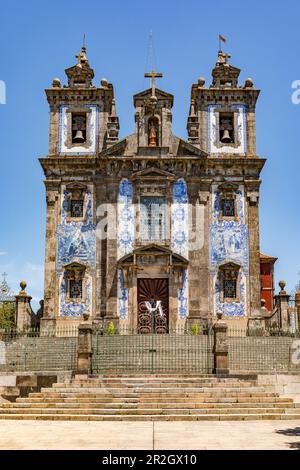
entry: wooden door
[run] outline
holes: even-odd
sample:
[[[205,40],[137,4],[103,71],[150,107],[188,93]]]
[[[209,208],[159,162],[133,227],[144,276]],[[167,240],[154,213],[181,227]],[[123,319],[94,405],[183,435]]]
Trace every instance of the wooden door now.
[[[165,278],[152,279],[146,278],[144,279],[138,279],[137,299],[138,305],[138,332],[143,334],[154,333],[168,333],[169,313],[169,280]],[[154,306],[159,299],[161,301],[163,316],[162,317],[158,311],[151,315],[148,311],[145,302],[150,302]]]

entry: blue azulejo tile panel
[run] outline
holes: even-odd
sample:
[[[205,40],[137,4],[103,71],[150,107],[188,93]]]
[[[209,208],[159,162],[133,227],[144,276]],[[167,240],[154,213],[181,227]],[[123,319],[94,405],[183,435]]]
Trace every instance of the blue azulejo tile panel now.
[[[233,262],[248,269],[249,259],[249,254],[248,227],[244,224],[237,224],[232,221],[222,221],[224,222],[212,224],[210,228],[210,262],[211,266],[216,268],[220,265],[226,262]]]
[[[60,315],[74,317],[79,316],[90,311],[91,307],[91,293],[92,279],[90,275],[86,280],[85,285],[85,302],[79,303],[66,302],[66,290],[67,286],[65,276],[64,267],[74,262],[81,263],[92,272],[96,265],[96,226],[93,222],[93,197],[90,188],[85,195],[85,213],[83,222],[67,222],[67,215],[69,192],[65,189],[62,194],[61,221],[57,228],[57,274],[60,280]]]
[[[120,268],[118,271],[118,308],[119,316],[121,320],[125,320],[128,316],[128,289],[124,287],[124,277],[123,272]]]
[[[85,302],[83,303],[66,302],[66,297],[67,281],[62,274],[61,280],[60,287],[61,285],[60,292],[60,314],[61,316],[74,318],[82,316],[84,314],[91,314],[91,297],[92,281],[90,277],[87,281],[85,288],[85,296],[86,294]]]
[[[246,315],[247,295],[247,277],[243,270],[240,274],[239,297],[239,302],[220,302],[221,294],[221,281],[218,276],[218,273],[215,274],[214,279],[214,299],[215,315],[218,313],[222,313],[224,317],[243,317]]]
[[[184,179],[180,179],[174,183],[173,188],[173,200],[171,216],[171,242],[172,250],[177,253],[187,258],[188,258],[189,241],[188,208],[188,200],[187,187],[186,183]]]
[[[135,233],[134,213],[133,200],[133,186],[131,182],[126,179],[122,179],[119,186],[118,202],[118,206],[117,231],[117,236],[118,258],[119,259],[132,251],[134,247]]]
[[[182,274],[183,278],[183,283],[182,288],[178,289],[178,315],[180,319],[184,319],[187,317],[188,311],[188,270],[184,269]]]
[[[245,205],[244,188],[241,186],[237,191],[236,189],[237,206],[237,210],[238,222],[244,224],[245,222]],[[220,218],[220,210],[219,191],[216,189],[214,189],[213,194],[213,206],[212,215],[213,223],[218,223]]]
[[[249,272],[249,233],[246,218],[244,190],[242,185],[236,190],[237,208],[237,220],[220,220],[219,193],[215,184],[213,188],[212,209],[212,221],[209,232],[210,242],[210,271],[213,278],[214,300],[214,310],[216,314],[222,312],[224,316],[237,317],[241,317],[247,315],[247,306],[248,304],[247,291]],[[221,287],[219,277],[219,267],[227,263],[234,263],[240,267],[239,283],[238,287],[239,295],[239,302],[230,302],[220,303],[221,295]]]
[[[57,230],[57,244],[58,248],[57,253],[57,269],[60,270],[66,265],[75,261],[81,262],[94,268],[96,264],[96,226],[93,222],[93,213],[92,194],[90,190],[86,192],[85,216],[83,222],[67,222],[68,191],[63,191],[63,196],[61,216],[61,224],[58,225]]]
[[[171,214],[171,247],[173,251],[188,259],[189,253],[189,215],[188,198],[187,185],[184,179],[182,177],[173,184],[173,200]],[[182,287],[178,291],[178,315],[179,319],[185,319],[188,313],[188,270],[184,268],[182,275]]]
[[[84,146],[82,145],[69,145],[68,138],[72,131],[68,128],[71,124],[70,112],[69,111],[70,105],[61,105],[59,109],[59,154],[64,155],[72,154],[73,155],[78,155],[91,154],[96,153],[97,149],[97,140],[99,125],[99,109],[98,105],[82,105],[81,108],[86,108],[88,112],[87,115],[87,140],[88,144]]]
[[[60,270],[65,266],[75,261],[94,267],[96,264],[96,238],[95,227],[87,227],[77,223],[65,226],[60,225],[57,230],[58,244],[57,269]]]

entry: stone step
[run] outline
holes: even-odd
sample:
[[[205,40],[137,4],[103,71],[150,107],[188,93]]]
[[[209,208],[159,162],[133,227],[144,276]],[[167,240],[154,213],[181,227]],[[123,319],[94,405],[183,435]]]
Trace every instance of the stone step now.
[[[54,399],[67,399],[71,398],[80,399],[80,398],[92,400],[97,399],[120,399],[124,400],[137,399],[141,401],[150,401],[163,399],[169,401],[173,401],[176,399],[195,399],[199,400],[214,399],[212,400],[221,399],[230,399],[234,401],[236,399],[247,401],[249,399],[255,399],[278,398],[278,394],[274,393],[268,393],[264,392],[258,393],[254,392],[250,393],[221,393],[216,391],[209,393],[190,393],[162,394],[153,392],[153,393],[142,394],[132,393],[112,393],[104,391],[103,393],[53,393],[41,393],[35,392],[29,394],[29,398]]]
[[[296,408],[300,408],[300,404],[288,403],[221,403],[203,403],[187,402],[183,401],[178,403],[129,403],[120,402],[114,403],[109,403],[89,402],[85,403],[52,401],[52,403],[30,402],[25,402],[21,403],[17,402],[13,403],[5,403],[1,406],[5,409],[40,408],[38,409],[45,408],[75,408],[74,407],[82,409],[129,409],[133,408],[138,409],[176,409],[214,409],[253,408],[276,408],[281,409]]]
[[[92,402],[97,403],[142,403],[182,403],[180,402],[189,403],[248,403],[246,402],[253,403],[293,403],[293,399],[288,398],[274,397],[206,397],[181,397],[169,399],[160,397],[156,398],[151,397],[147,398],[138,397],[130,398],[125,398],[101,396],[93,397],[94,398],[88,397],[83,398],[74,396],[70,397],[62,397],[60,396],[55,398],[51,397],[39,397],[17,398],[16,402],[19,403],[48,403],[64,402],[75,403],[88,403]]]
[[[145,381],[144,383],[140,383],[136,382],[132,383],[123,382],[119,383],[112,383],[104,382],[97,384],[76,383],[72,382],[72,384],[53,384],[53,389],[79,389],[102,388],[108,388],[118,389],[122,388],[129,389],[142,389],[151,387],[152,389],[157,388],[179,388],[183,389],[188,388],[196,388],[194,389],[203,388],[246,388],[253,387],[252,383],[247,382],[243,383],[235,383],[217,382],[213,383],[209,382],[199,383],[195,382],[191,383],[183,383],[177,382],[150,383]]]
[[[61,398],[77,398],[100,399],[104,398],[113,399],[113,398],[120,399],[139,399],[140,401],[158,399],[164,399],[172,402],[175,399],[206,399],[213,398],[211,399],[222,398],[236,399],[263,398],[277,398],[280,396],[276,393],[267,392],[237,393],[230,392],[228,393],[213,391],[209,393],[171,393],[167,394],[163,393],[149,393],[145,394],[131,393],[111,393],[107,390],[102,392],[94,393],[67,393],[63,392],[59,393],[52,392],[44,393],[34,392],[29,394],[29,398],[50,398],[54,399]]]
[[[239,386],[233,387],[231,385],[225,386],[219,386],[186,387],[179,388],[173,387],[161,387],[156,391],[154,387],[147,385],[147,387],[130,387],[126,388],[104,387],[75,387],[53,388],[41,388],[41,393],[48,393],[58,391],[63,391],[63,393],[77,393],[80,389],[80,393],[95,393],[98,391],[100,394],[102,390],[109,390],[111,394],[118,393],[125,393],[126,390],[130,393],[199,393],[203,393],[208,392],[215,391],[219,393],[229,393],[233,392],[235,393],[239,392],[244,393],[253,393],[258,392],[260,393],[265,392],[265,388],[261,386],[247,386],[243,387]]]
[[[300,416],[300,410],[292,409],[287,410],[279,408],[273,408],[275,409],[267,408],[218,408],[213,409],[205,408],[201,409],[173,408],[168,409],[158,408],[122,409],[124,408],[115,409],[109,408],[104,409],[102,408],[92,408],[88,409],[74,408],[29,408],[24,407],[20,408],[0,408],[0,414],[67,414],[80,415],[84,414],[95,415],[125,415],[129,414],[134,415],[161,415],[192,414],[202,415],[209,414],[282,414],[294,414],[298,412]]]
[[[146,377],[134,378],[126,377],[122,378],[118,377],[119,378],[104,378],[77,380],[72,380],[71,384],[101,384],[105,383],[109,384],[120,383],[118,384],[124,383],[129,385],[134,384],[138,384],[149,383],[147,384],[164,383],[176,384],[178,383],[182,384],[203,383],[238,383],[242,384],[247,382],[252,384],[256,381],[248,379],[242,381],[236,378],[229,379],[225,378],[209,377],[202,378],[196,377],[191,379],[187,378],[179,378],[171,377],[173,378]],[[58,387],[63,386],[71,382],[67,381],[68,382],[58,383],[54,385]]]
[[[84,415],[80,415],[40,414],[29,414],[25,413],[21,414],[0,414],[0,419],[17,420],[51,420],[74,421],[242,421],[249,420],[253,421],[262,420],[300,420],[300,414],[284,414],[280,413],[252,414],[200,414],[188,415],[184,414],[168,415],[121,415],[92,415],[88,414]]]

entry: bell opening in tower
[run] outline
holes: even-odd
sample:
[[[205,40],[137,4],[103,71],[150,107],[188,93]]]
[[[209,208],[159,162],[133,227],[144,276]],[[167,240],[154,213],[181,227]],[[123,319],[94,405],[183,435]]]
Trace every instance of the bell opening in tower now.
[[[86,113],[72,113],[72,143],[75,144],[84,144],[86,143],[87,131],[86,127],[87,123],[87,118]]]
[[[234,143],[234,117],[233,113],[220,113],[219,118],[219,140],[221,144],[230,144]]]

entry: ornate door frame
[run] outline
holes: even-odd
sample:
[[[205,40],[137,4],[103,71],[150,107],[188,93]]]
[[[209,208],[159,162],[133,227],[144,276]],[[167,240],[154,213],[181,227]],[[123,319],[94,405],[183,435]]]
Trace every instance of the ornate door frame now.
[[[143,334],[151,334],[149,333],[163,334],[168,332],[169,324],[169,279],[166,277],[160,277],[152,278],[137,278],[137,332]],[[151,302],[153,307],[157,306],[156,302],[160,300],[161,302],[161,311],[158,309],[151,314],[147,309],[145,302]]]

